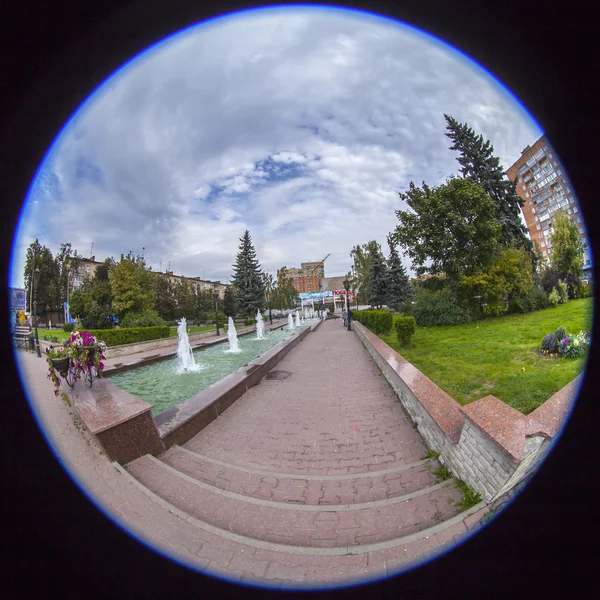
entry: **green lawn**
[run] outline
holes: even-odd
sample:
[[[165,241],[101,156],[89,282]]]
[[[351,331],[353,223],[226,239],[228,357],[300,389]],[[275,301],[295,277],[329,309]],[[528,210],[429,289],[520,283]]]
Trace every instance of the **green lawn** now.
[[[576,359],[548,359],[535,354],[545,334],[554,332],[558,326],[565,326],[568,332],[576,334],[582,330],[591,331],[593,297],[571,301],[564,305],[522,315],[509,315],[462,325],[439,327],[418,327],[409,347],[399,348],[395,332],[380,337],[461,404],[465,405],[486,395],[492,394],[526,415],[535,409],[584,370],[587,357]]]

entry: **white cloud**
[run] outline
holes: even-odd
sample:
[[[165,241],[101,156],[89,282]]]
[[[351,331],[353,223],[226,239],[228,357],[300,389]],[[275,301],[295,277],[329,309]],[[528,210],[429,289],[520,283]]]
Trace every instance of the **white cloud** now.
[[[93,96],[64,131],[49,158],[26,208],[17,240],[12,285],[21,284],[25,249],[35,236],[54,250],[68,240],[85,256],[93,243],[97,258],[145,249],[145,256],[155,269],[169,262],[176,273],[223,278],[230,274],[241,234],[249,228],[263,266],[272,273],[282,265],[292,266],[330,254],[325,273],[334,275],[348,272],[351,246],[376,238],[386,249],[385,237],[396,225],[395,209],[401,208],[398,195],[411,181],[438,184],[457,171],[456,155],[448,149],[443,112],[465,121],[491,141],[504,166],[509,166],[541,133],[525,111],[485,72],[439,42],[402,25],[341,10],[296,8],[241,13],[180,34],[128,65]]]

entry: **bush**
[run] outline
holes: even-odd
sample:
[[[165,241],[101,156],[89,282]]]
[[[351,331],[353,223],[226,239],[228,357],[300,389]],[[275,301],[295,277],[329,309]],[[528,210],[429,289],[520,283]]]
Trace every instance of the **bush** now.
[[[99,340],[103,341],[110,347],[125,344],[164,338],[170,337],[170,328],[167,326],[161,326],[137,328],[122,328],[107,330],[87,330],[88,333],[94,336]]]
[[[541,350],[546,353],[553,354],[558,352],[558,345],[560,341],[555,334],[547,334],[543,339],[541,345]]]
[[[402,346],[408,345],[416,330],[416,322],[413,316],[402,316],[400,317],[395,317],[394,324],[399,344]]]
[[[558,291],[554,288],[553,288],[548,297],[549,302],[552,307],[557,306],[560,302],[561,300]]]
[[[253,325],[257,322],[256,321],[255,319],[246,319],[244,322],[244,326],[248,326]]]
[[[453,325],[467,323],[473,320],[473,316],[469,310],[462,307],[453,293],[447,290],[443,290],[436,292],[423,291],[415,297],[416,303],[412,308],[412,313],[415,318],[417,326],[432,326]]]
[[[576,358],[583,354],[584,350],[583,346],[577,336],[567,336],[560,341],[559,348],[559,352],[562,357],[567,358]]]
[[[555,334],[557,337],[558,341],[560,341],[566,337],[568,336],[567,330],[564,326],[560,326],[555,330]]]
[[[203,311],[202,311],[197,314],[197,319],[199,324],[206,324],[207,318],[207,313]]]
[[[218,313],[219,323],[227,323],[228,319],[228,318],[223,312],[219,311]],[[207,321],[215,322],[215,313],[206,313],[206,317]]]
[[[558,283],[558,292],[560,300],[560,304],[564,304],[568,302],[569,301],[568,288],[567,284],[565,281],[559,280]]]
[[[582,288],[581,297],[591,297],[594,295],[593,284],[591,280],[584,283],[582,283]]]
[[[549,305],[548,295],[544,289],[540,286],[535,286],[532,290],[529,295],[529,299],[531,306],[531,310],[534,311],[541,310],[548,307]]]
[[[398,305],[397,309],[399,313],[403,315],[407,315],[411,316],[413,313],[413,306],[412,301],[408,300],[407,300]]]
[[[165,326],[169,324],[158,314],[156,310],[148,309],[141,312],[130,312],[126,314],[120,322],[120,326],[123,328],[135,328],[148,327]]]
[[[63,331],[67,332],[71,332],[75,330],[75,324],[73,323],[65,323],[63,326]]]
[[[393,321],[393,315],[387,311],[379,310],[367,310],[360,312],[360,319],[356,319],[356,314],[354,312],[355,320],[359,320],[358,321],[377,335],[385,334],[391,332]]]

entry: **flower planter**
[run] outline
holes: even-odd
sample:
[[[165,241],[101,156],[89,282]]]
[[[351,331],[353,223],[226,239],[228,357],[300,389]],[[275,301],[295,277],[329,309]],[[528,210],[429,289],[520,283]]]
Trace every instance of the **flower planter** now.
[[[62,374],[67,372],[69,368],[70,358],[50,358],[50,359],[55,370]]]

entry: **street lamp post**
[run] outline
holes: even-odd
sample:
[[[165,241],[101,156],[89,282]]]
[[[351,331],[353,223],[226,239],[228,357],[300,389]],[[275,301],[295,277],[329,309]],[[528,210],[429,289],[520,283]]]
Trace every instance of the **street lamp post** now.
[[[351,331],[350,305],[349,300],[349,293],[350,283],[348,279],[345,279],[343,283],[344,287],[346,291],[346,301],[347,323],[347,327],[348,331]]]
[[[33,305],[34,313],[35,335],[35,340],[37,358],[42,356],[40,351],[38,334],[37,311],[37,287],[39,279],[40,274],[40,270],[36,267],[33,278],[34,282],[34,300]]]
[[[219,336],[220,334],[219,328],[218,313],[218,303],[219,295],[216,287],[215,285],[214,291],[215,309],[216,329],[216,335]]]

